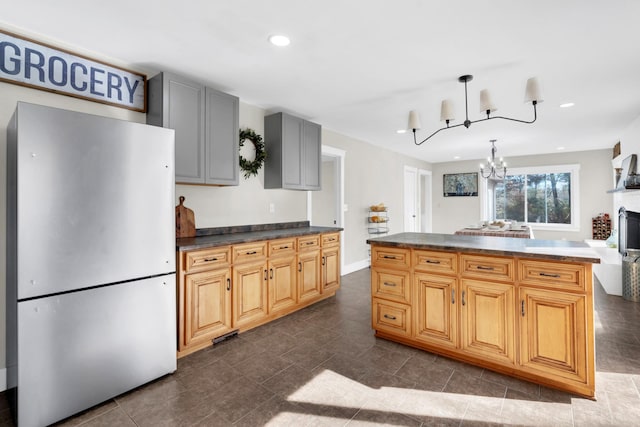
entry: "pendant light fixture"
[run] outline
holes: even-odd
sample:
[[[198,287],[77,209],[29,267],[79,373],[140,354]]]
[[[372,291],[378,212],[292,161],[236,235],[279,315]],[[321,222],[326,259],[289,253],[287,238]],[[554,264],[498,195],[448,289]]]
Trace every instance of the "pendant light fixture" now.
[[[486,117],[481,119],[470,121],[468,113],[467,83],[473,79],[473,75],[463,75],[458,78],[459,82],[464,83],[465,93],[465,118],[464,122],[456,125],[450,126],[450,122],[454,120],[453,108],[453,104],[451,100],[443,100],[441,104],[441,121],[445,121],[446,126],[437,130],[419,143],[416,138],[416,131],[421,128],[420,120],[417,111],[410,111],[408,128],[413,130],[414,142],[417,145],[421,145],[439,132],[446,129],[452,129],[461,126],[469,128],[472,123],[476,123],[493,119],[503,119],[528,124],[535,123],[537,116],[536,105],[543,101],[540,92],[540,86],[537,78],[533,77],[527,80],[525,95],[525,102],[531,102],[533,106],[533,119],[528,121],[501,116],[491,116],[491,113],[497,110],[491,99],[490,92],[486,89],[480,90],[480,112],[486,113]]]
[[[501,180],[505,178],[507,170],[506,166],[506,162],[504,162],[503,158],[499,158],[499,164],[496,164],[496,155],[497,149],[495,146],[496,139],[490,140],[492,145],[490,157],[487,158],[487,164],[480,164],[480,173],[483,178],[488,179]]]

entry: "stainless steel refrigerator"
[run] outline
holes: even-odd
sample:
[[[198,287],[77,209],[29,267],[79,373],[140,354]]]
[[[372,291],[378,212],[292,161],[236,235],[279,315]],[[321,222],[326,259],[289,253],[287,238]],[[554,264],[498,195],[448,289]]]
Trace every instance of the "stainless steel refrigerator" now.
[[[19,426],[42,426],[60,420],[175,370],[176,362],[175,232],[174,205],[174,130],[19,102],[7,130],[7,386],[11,403]]]

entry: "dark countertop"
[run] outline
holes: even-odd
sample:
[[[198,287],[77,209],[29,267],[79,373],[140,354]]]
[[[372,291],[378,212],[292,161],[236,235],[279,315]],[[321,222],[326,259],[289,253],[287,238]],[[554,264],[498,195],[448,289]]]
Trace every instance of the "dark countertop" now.
[[[297,222],[253,225],[199,229],[196,232],[196,237],[176,238],[176,250],[182,251],[207,248],[234,244],[301,236],[313,234],[320,234],[343,231],[343,228],[337,227],[328,227],[310,226],[308,221]]]
[[[382,237],[368,239],[367,243],[390,247],[446,250],[497,255],[539,258],[561,261],[574,262],[600,263],[600,259],[597,253],[585,243],[581,242],[561,240],[548,240],[513,238],[504,237],[459,235],[426,233],[401,233]]]

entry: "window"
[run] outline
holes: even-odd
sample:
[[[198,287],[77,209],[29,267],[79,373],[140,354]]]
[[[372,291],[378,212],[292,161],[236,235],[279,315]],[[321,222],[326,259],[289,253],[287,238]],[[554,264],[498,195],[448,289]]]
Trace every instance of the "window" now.
[[[507,171],[508,175],[504,180],[487,182],[487,193],[488,200],[487,217],[493,219],[502,219],[522,221],[531,224],[536,228],[559,229],[565,230],[578,228],[578,212],[579,208],[578,199],[579,165],[564,165],[560,166],[527,168],[512,168]]]

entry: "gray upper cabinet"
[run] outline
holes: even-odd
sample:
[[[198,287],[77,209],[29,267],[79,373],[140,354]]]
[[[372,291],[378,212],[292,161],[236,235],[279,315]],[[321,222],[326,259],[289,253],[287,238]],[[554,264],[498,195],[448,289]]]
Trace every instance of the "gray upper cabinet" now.
[[[223,185],[238,185],[239,175],[238,141],[239,137],[239,98],[204,86],[177,75],[163,72],[148,80],[148,102],[147,123],[175,129],[175,159],[176,183]]]
[[[265,162],[265,189],[276,188],[302,190],[321,190],[320,174],[321,170],[321,126],[294,116],[284,113],[277,113],[265,117],[264,121],[265,127],[265,143],[267,155]]]

